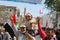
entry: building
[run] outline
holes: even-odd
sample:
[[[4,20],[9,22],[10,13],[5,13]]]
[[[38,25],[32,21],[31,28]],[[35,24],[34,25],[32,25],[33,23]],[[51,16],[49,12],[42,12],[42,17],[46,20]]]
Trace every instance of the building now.
[[[16,13],[17,14],[17,18],[18,18],[20,14],[19,10],[15,7],[11,6],[8,6],[0,5],[0,17],[4,19],[5,23],[7,19],[7,14],[12,14]]]
[[[43,27],[46,27],[46,23],[48,22],[47,26],[48,24],[48,27],[53,28],[55,23],[56,23],[56,13],[54,12],[46,14],[40,18],[41,23]]]
[[[50,17],[47,13],[46,15],[42,16],[40,20],[41,20],[41,23],[43,27],[46,27],[46,22],[48,22],[48,26],[50,27],[50,21],[51,23],[50,18]]]

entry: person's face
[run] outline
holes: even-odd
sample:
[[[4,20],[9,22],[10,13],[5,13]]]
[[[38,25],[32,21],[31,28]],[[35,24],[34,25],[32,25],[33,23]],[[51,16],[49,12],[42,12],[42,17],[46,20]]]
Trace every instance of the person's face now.
[[[46,32],[47,36],[52,37],[53,35],[53,31],[51,30],[46,30]]]
[[[31,16],[27,16],[27,18],[29,21],[32,17]]]
[[[53,36],[54,34],[54,33],[51,29],[50,31],[50,35]]]
[[[50,36],[50,34],[49,30],[46,30],[47,37],[48,36]]]
[[[32,22],[32,26],[33,30],[38,29],[38,28],[37,24],[33,23]]]
[[[21,27],[20,30],[22,32],[26,32],[26,27]]]

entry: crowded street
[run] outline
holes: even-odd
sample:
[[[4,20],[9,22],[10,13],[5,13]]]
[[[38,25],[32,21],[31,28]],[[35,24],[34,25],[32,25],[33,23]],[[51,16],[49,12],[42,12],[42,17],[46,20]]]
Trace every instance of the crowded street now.
[[[0,40],[60,40],[60,0],[0,0]]]

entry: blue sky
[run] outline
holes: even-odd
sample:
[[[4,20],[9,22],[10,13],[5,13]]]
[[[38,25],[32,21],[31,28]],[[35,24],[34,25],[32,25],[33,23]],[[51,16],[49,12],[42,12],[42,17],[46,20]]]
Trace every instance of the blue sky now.
[[[42,3],[46,0],[43,0],[41,4],[34,4],[24,3],[18,2],[6,1],[0,1],[0,5],[12,6],[17,7],[20,9],[21,15],[23,15],[24,11],[24,7],[26,7],[27,11],[26,10],[27,14],[29,11],[34,17],[39,16],[41,16],[50,12],[49,10],[44,7],[46,6]],[[43,12],[43,14],[40,14],[40,8]]]

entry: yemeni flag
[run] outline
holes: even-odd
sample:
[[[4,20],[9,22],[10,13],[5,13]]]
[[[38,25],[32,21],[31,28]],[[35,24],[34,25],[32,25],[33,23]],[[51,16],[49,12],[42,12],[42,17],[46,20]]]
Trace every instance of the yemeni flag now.
[[[12,37],[16,36],[15,35],[15,34],[11,26],[7,23],[3,26],[5,28],[5,32],[6,30],[10,35]]]
[[[11,16],[13,23],[13,25],[16,25],[16,13],[15,13]]]

